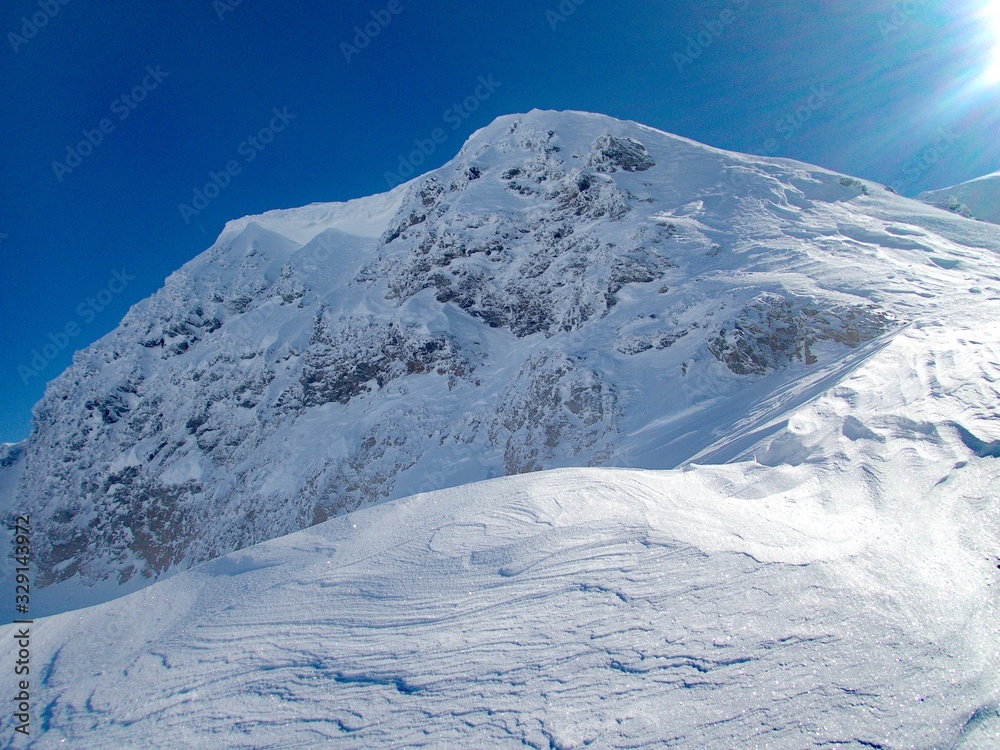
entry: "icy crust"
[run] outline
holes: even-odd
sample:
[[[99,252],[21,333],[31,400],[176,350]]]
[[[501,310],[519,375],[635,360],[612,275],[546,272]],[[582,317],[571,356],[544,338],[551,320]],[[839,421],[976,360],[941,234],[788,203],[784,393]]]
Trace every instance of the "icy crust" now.
[[[781,414],[776,430],[749,449],[757,460],[663,471],[564,469],[498,479],[381,504],[212,561],[114,602],[37,621],[32,627],[33,697],[40,719],[28,747],[120,748],[497,747],[566,748],[895,748],[985,750],[1000,745],[1000,474],[981,446],[996,443],[1000,337],[992,324],[953,311],[946,324],[913,324],[815,399]],[[0,659],[15,660],[14,626],[0,627]],[[14,738],[10,713],[0,714],[0,731]],[[999,312],[995,301],[983,306],[984,319]]]
[[[814,395],[874,352],[904,323],[940,317],[969,298],[994,299],[995,227],[950,216],[880,189],[799,163],[732,154],[598,114],[537,112],[501,118],[473,136],[452,163],[383,195],[341,204],[320,204],[233,221],[211,248],[170,277],[161,291],[132,308],[118,329],[77,356],[36,407],[34,431],[17,461],[0,471],[0,510],[30,509],[37,530],[38,585],[67,584],[37,597],[40,613],[67,607],[69,587],[101,585],[99,599],[220,555],[386,499],[511,473],[565,466],[673,467],[707,451],[726,456],[728,435],[744,440],[774,413]]]

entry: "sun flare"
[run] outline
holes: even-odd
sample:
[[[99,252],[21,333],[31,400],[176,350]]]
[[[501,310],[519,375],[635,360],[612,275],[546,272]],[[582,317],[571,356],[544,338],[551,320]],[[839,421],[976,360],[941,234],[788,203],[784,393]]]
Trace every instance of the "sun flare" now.
[[[989,83],[1000,85],[1000,0],[988,0],[982,11],[982,16],[987,28],[987,32],[992,36],[992,44],[985,74],[986,78]]]

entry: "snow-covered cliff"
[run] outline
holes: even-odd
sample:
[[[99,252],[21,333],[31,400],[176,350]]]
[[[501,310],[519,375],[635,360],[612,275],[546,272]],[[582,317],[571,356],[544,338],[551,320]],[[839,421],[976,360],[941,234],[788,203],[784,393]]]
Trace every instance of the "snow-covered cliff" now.
[[[268,213],[231,222],[214,245],[170,277],[161,291],[132,308],[117,330],[76,356],[73,366],[51,383],[37,409],[31,438],[0,456],[0,509],[33,514],[41,614],[124,593],[177,570],[383,500],[506,474],[569,466],[675,467],[688,461],[725,461],[754,439],[772,416],[823,391],[910,323],[936,319],[942,307],[995,292],[996,227],[953,218],[869,184],[800,163],[727,153],[643,126],[592,114],[538,112],[501,118],[475,134],[449,164],[381,196]]]

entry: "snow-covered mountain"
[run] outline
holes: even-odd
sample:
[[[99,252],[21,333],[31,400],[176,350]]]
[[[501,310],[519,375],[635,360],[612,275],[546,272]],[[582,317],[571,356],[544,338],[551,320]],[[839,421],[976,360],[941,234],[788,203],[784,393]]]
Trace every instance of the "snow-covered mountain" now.
[[[76,356],[73,366],[52,383],[36,409],[32,437],[0,455],[0,510],[32,513],[39,586],[35,614],[60,611],[139,588],[166,574],[384,500],[501,475],[572,466],[665,467],[730,460],[774,430],[771,419],[827,391],[909,326],[939,321],[946,311],[996,298],[997,227],[949,216],[874,185],[796,162],[734,154],[598,114],[537,112],[501,118],[474,135],[450,163],[386,194],[340,204],[319,204],[232,221],[212,247],[170,277],[162,291],[131,309],[117,330]],[[786,461],[779,442],[767,460]]]
[[[975,218],[1000,224],[1000,171],[946,188],[921,193],[917,198],[928,203],[960,214],[969,218]]]
[[[938,316],[903,329],[809,403],[774,415],[738,462],[665,471],[571,468],[504,478],[382,504],[210,562],[110,603],[45,619],[31,626],[34,722],[31,747],[114,748],[682,748],[995,750],[1000,744],[1000,439],[997,420],[1000,397],[1000,308],[995,287],[972,309],[943,293]],[[0,627],[0,661],[15,664],[16,625]],[[0,713],[1,736],[15,737],[10,710]],[[3,676],[5,695],[17,695],[12,669]]]

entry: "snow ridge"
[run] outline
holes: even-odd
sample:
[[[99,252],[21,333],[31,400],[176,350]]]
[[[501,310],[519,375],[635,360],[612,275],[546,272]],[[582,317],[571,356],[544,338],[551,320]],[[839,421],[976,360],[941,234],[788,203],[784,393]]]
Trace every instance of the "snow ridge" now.
[[[1000,225],[1000,171],[949,187],[922,193],[918,196],[919,200],[953,212],[968,218],[974,218]]]

